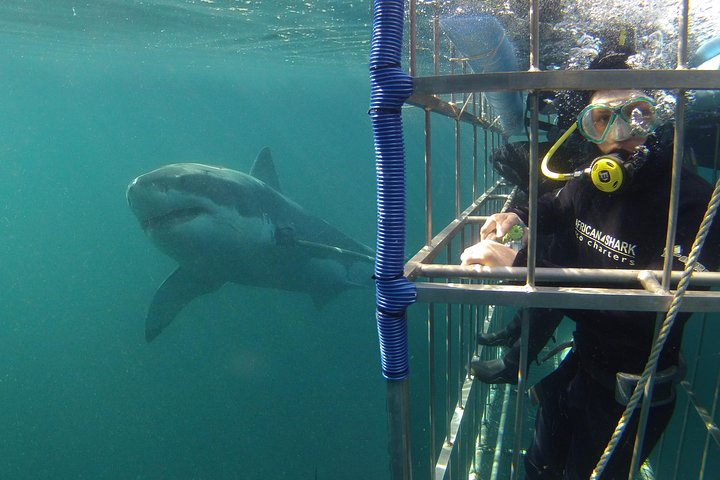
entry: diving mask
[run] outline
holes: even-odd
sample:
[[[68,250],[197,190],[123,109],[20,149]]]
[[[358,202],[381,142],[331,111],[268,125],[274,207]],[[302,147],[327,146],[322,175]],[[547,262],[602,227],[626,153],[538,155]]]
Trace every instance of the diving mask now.
[[[591,104],[584,108],[578,117],[577,126],[583,136],[588,140],[597,144],[603,143],[609,136],[611,140],[618,142],[634,138],[646,138],[656,129],[655,112],[656,101],[648,97],[640,96],[629,99],[619,105],[614,106],[601,104]]]
[[[594,185],[600,190],[609,193],[616,192],[629,183],[634,171],[638,170],[646,160],[648,150],[642,145],[638,145],[628,160],[617,154],[601,155],[587,168],[571,172],[563,173],[552,171],[549,164],[551,158],[559,148],[577,128],[585,138],[596,144],[600,144],[609,138],[614,141],[619,142],[633,138],[647,138],[656,129],[655,109],[656,103],[653,99],[643,96],[637,96],[624,101],[618,105],[592,104],[583,109],[578,118],[547,152],[541,163],[541,171],[548,178],[560,181],[567,181],[574,178],[589,177]]]

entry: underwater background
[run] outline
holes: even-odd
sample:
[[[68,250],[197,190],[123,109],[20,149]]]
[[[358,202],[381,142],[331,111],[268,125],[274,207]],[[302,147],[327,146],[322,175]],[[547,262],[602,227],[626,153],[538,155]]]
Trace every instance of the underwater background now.
[[[373,247],[375,240],[375,180],[367,62],[371,30],[371,1],[102,0],[2,0],[0,14],[0,316],[0,479],[273,479],[388,478],[385,383],[381,375],[374,314],[374,291],[348,291],[319,311],[306,295],[231,285],[192,302],[154,343],[144,342],[144,317],[155,289],[175,268],[175,262],[153,248],[126,204],[125,189],[132,178],[167,163],[200,162],[247,171],[261,148],[270,146],[285,195],[355,239]],[[423,111],[404,108],[408,141],[408,255],[424,242],[422,193]],[[454,124],[439,121],[432,127],[437,154],[435,226],[452,217],[454,196]],[[423,353],[423,324],[411,326],[412,340]],[[422,399],[414,405],[413,415],[425,417]],[[422,306],[413,312],[422,319]],[[420,363],[417,378],[424,379]]]
[[[318,312],[308,296],[229,285],[187,307],[169,330],[149,346],[144,339],[144,318],[154,291],[176,265],[151,245],[126,204],[125,189],[134,177],[166,163],[194,161],[247,171],[262,147],[270,146],[285,194],[368,246],[374,243],[374,167],[372,137],[367,110],[369,92],[365,44],[370,40],[370,7],[363,1],[348,15],[342,1],[325,6],[339,11],[321,13],[297,1],[298,14],[283,2],[103,1],[10,1],[0,4],[0,116],[0,426],[0,478],[247,479],[385,478],[387,469],[384,381],[380,375],[372,290],[348,292]],[[363,45],[333,43],[327,24],[356,29]],[[286,15],[292,41],[283,40],[281,15]],[[314,14],[305,32],[294,20]]]

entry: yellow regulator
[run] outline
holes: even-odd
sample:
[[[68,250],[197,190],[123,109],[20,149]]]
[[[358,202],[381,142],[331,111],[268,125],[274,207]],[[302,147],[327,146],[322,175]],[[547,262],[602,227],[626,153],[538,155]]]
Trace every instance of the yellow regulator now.
[[[618,191],[623,185],[628,176],[624,164],[625,163],[617,154],[610,154],[598,157],[592,163],[590,169],[590,178],[595,187],[604,192],[611,193]]]

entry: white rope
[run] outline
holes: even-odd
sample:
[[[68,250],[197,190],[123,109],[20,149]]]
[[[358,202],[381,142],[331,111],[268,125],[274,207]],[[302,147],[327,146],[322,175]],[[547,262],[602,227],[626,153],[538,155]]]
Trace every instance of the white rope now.
[[[696,265],[702,248],[720,203],[720,177],[716,184],[706,212],[694,242],[675,294],[652,349],[647,363],[630,399],[606,448],[599,460],[590,478],[592,480],[598,480],[612,456],[624,432],[632,414],[637,407],[642,398],[645,387],[651,375],[656,369],[660,354],[671,331],[685,294],[692,274]],[[666,252],[667,256],[672,252]]]

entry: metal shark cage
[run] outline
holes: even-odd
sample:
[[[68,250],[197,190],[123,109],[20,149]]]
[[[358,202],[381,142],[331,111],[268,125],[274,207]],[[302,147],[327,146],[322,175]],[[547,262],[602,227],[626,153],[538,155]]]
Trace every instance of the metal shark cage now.
[[[676,291],[681,272],[673,272],[670,258],[661,271],[536,268],[538,156],[541,114],[538,96],[543,91],[647,88],[672,90],[677,96],[674,162],[667,245],[671,245],[678,212],[679,173],[684,154],[686,90],[719,90],[720,72],[687,69],[689,0],[682,5],[676,70],[571,71],[567,70],[540,71],[539,65],[539,0],[529,0],[529,70],[499,73],[468,73],[467,65],[440,31],[437,10],[431,6],[421,15],[415,0],[409,0],[405,33],[409,46],[409,72],[413,80],[413,93],[407,103],[424,111],[424,182],[425,232],[424,245],[404,266],[404,276],[415,284],[419,305],[412,307],[411,327],[428,331],[425,351],[413,351],[412,359],[422,376],[415,377],[413,398],[427,399],[426,404],[397,401],[394,407],[405,424],[397,433],[390,421],[391,462],[416,468],[391,468],[392,478],[473,479],[519,478],[522,448],[527,444],[531,411],[525,395],[531,379],[527,372],[528,320],[524,318],[518,386],[489,386],[473,380],[467,368],[473,354],[487,358],[498,353],[493,348],[477,347],[476,333],[500,327],[516,307],[604,309],[667,312]],[[683,347],[690,364],[673,419],[672,439],[668,432],[642,470],[659,478],[688,478],[688,469],[695,469],[698,478],[708,478],[708,461],[720,453],[720,431],[715,420],[720,389],[720,369],[709,359],[720,354],[717,346],[713,352],[701,351],[703,328],[720,310],[720,292],[711,290],[685,292],[681,311],[698,312],[687,325],[699,331],[699,343]],[[461,249],[476,242],[486,216],[502,210],[516,190],[491,170],[490,152],[508,140],[494,122],[490,105],[483,101],[483,93],[497,91],[527,92],[528,98],[530,161],[528,263],[526,267],[459,267]],[[435,215],[433,169],[455,168],[454,219],[440,229],[432,222]],[[438,162],[433,147],[433,128],[436,122],[453,122],[455,133],[455,152],[444,152]],[[691,284],[716,287],[720,284],[720,273],[694,273]],[[421,76],[417,62],[433,66],[429,75]],[[697,385],[698,374],[715,379],[712,384]],[[641,280],[642,288],[621,287],[632,279]],[[704,447],[690,451],[687,444],[698,440]],[[718,147],[715,143],[714,174],[717,179]],[[635,460],[630,476],[641,468]],[[720,140],[720,125],[715,125],[716,138]],[[420,40],[418,31],[431,32]],[[537,286],[549,282],[560,287]],[[406,410],[412,406],[413,416]]]

